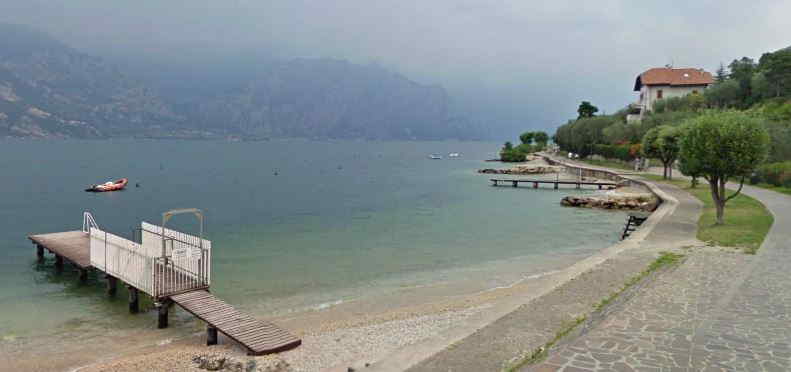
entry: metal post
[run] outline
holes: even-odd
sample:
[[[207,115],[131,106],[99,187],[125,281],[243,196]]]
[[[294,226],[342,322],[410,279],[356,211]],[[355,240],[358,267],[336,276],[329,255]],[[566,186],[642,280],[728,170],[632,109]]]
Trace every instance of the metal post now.
[[[207,324],[207,346],[216,345],[218,342],[218,335],[217,328],[209,324],[208,326]]]
[[[131,286],[127,286],[129,293],[129,309],[130,313],[135,314],[139,312],[139,294],[137,288]]]
[[[41,263],[44,261],[44,247],[38,244],[36,244],[36,251],[38,262]]]
[[[57,254],[56,253],[55,267],[57,271],[62,271],[63,269],[64,264],[63,261],[63,257]]]
[[[79,280],[84,283],[85,282],[87,281],[88,271],[87,269],[81,268],[83,269],[79,269],[80,274],[79,275]]]

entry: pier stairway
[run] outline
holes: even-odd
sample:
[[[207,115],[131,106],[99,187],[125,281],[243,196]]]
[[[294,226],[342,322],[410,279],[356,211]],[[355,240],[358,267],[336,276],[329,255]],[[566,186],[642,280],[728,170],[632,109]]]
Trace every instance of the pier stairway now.
[[[261,355],[279,352],[295,348],[301,344],[301,340],[285,330],[272,323],[256,319],[250,315],[241,312],[205,290],[198,290],[180,294],[170,296],[172,301],[208,324],[208,333],[207,344],[216,344],[218,331],[247,348],[250,355]]]

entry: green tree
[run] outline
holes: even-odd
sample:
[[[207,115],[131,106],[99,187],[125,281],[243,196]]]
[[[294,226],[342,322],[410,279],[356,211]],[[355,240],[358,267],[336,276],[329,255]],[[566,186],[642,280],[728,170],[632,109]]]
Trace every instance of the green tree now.
[[[746,57],[742,57],[741,59],[735,60],[729,65],[730,72],[729,79],[738,83],[739,89],[738,100],[736,105],[743,108],[749,106],[752,94],[750,85],[753,74],[757,71],[757,66],[753,59]]]
[[[689,121],[687,130],[681,140],[680,158],[685,170],[691,174],[699,175],[708,181],[716,210],[716,225],[724,224],[724,210],[726,203],[741,192],[745,179],[766,159],[769,148],[769,135],[760,120],[743,112],[733,111],[711,111]],[[739,189],[730,195],[726,195],[725,185],[731,180],[739,180]]]
[[[533,132],[526,132],[522,134],[519,137],[522,143],[522,144],[529,145],[533,143],[535,133]]]
[[[513,150],[513,144],[509,141],[506,141],[502,150],[504,151],[508,151]]]
[[[537,144],[541,147],[545,147],[549,141],[549,137],[547,133],[543,131],[536,131],[538,132],[534,132],[534,139]]]
[[[600,111],[597,107],[592,105],[589,101],[582,101],[578,108],[578,119],[581,118],[589,118],[594,116],[596,112]]]
[[[735,106],[739,104],[741,97],[741,89],[739,83],[733,79],[729,79],[720,83],[716,83],[707,88],[704,92],[704,94],[706,101],[710,107],[720,107],[722,108]]]
[[[759,61],[759,69],[764,72],[767,80],[771,83],[775,96],[777,97],[791,93],[791,50],[786,49],[771,53],[767,53],[763,54]]]
[[[672,179],[672,166],[678,157],[680,150],[680,139],[682,131],[677,127],[667,125],[663,125],[651,129],[645,135],[642,142],[642,151],[646,156],[659,159],[662,163],[664,168],[663,173],[663,178],[668,179]]]
[[[728,79],[728,72],[722,62],[720,65],[715,74],[715,81],[718,82],[722,82]]]

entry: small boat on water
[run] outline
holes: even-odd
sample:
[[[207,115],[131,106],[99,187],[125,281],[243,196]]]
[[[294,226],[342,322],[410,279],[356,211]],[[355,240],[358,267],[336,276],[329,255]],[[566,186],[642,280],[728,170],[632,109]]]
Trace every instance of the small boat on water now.
[[[442,156],[438,154],[432,154],[428,157],[431,159],[437,160],[442,159]]]
[[[85,191],[92,192],[101,192],[114,191],[121,190],[125,188],[128,182],[128,178],[124,178],[114,181],[109,181],[105,183],[93,185],[86,189]]]
[[[461,156],[459,153],[453,152],[454,153],[449,153],[448,156],[450,158],[457,158]]]

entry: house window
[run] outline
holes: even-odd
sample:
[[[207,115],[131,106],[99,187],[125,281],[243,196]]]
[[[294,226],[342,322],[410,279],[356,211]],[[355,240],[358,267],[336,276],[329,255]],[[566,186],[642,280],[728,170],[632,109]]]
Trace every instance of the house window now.
[[[657,99],[662,99],[663,97],[663,89],[662,91],[661,89],[657,91]]]

